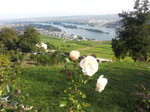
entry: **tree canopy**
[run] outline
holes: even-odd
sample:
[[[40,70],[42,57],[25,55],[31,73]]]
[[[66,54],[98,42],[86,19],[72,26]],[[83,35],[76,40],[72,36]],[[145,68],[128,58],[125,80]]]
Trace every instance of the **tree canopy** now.
[[[9,28],[3,28],[0,32],[0,39],[1,47],[3,43],[3,46],[7,48],[9,50],[15,50],[17,47],[17,43],[19,39],[18,40],[18,35],[16,31],[16,30]]]
[[[117,35],[115,39],[112,39],[112,48],[114,52],[116,57],[120,59],[120,58],[124,58],[126,56],[131,56],[134,61],[138,61],[136,60],[143,61],[147,61],[147,57],[149,56],[150,52],[150,23],[149,25],[150,19],[150,5],[148,0],[136,0],[135,3],[134,7],[134,11],[124,11],[120,14],[118,15],[122,18],[121,22],[121,26],[116,30]]]
[[[41,42],[40,37],[40,35],[37,30],[31,27],[27,27],[25,30],[24,34],[20,36],[20,40],[19,44],[20,42],[20,47],[24,53],[25,52],[36,51],[37,48],[36,45],[37,44]]]

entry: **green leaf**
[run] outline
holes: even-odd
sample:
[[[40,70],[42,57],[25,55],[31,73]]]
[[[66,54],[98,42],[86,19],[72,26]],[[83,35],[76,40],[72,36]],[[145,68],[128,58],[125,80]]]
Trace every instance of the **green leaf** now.
[[[69,87],[68,90],[71,90],[72,88],[73,87]]]
[[[76,101],[71,97],[68,99],[74,103]]]
[[[87,103],[82,103],[82,106],[87,107],[89,107],[91,105]]]
[[[84,94],[82,94],[82,98],[86,98],[87,96]]]
[[[76,81],[72,80],[72,84],[73,83]]]
[[[60,101],[59,103],[59,107],[65,107],[67,105],[67,101]]]
[[[81,112],[86,112],[83,110],[81,110]]]
[[[69,63],[70,63],[70,60],[67,58],[65,58],[66,62]]]
[[[82,80],[82,83],[84,83],[84,80]]]
[[[87,82],[87,80],[85,80],[84,83],[85,85]]]
[[[84,93],[80,92],[80,96],[81,95]]]
[[[2,90],[0,90],[0,97],[2,94]]]
[[[79,104],[77,106],[78,111],[79,110],[83,107]]]
[[[64,93],[68,92],[66,91],[68,90],[64,90]]]
[[[1,109],[0,111],[3,112],[8,112],[4,109]]]
[[[76,105],[78,102],[78,100],[75,100]]]

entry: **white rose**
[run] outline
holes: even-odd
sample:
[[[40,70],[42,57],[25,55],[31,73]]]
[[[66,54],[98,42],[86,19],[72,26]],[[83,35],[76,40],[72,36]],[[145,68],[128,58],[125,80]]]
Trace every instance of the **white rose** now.
[[[106,78],[102,78],[105,76],[103,75],[102,75],[98,78],[96,86],[96,91],[101,92],[103,91],[108,81]]]
[[[82,73],[83,71],[84,75],[92,76],[94,74],[98,71],[98,63],[96,59],[97,58],[95,58],[92,56],[88,56],[80,62],[80,66],[82,69]]]
[[[71,50],[70,57],[72,60],[77,60],[80,56],[80,55],[79,51],[77,51],[73,50],[72,52]]]

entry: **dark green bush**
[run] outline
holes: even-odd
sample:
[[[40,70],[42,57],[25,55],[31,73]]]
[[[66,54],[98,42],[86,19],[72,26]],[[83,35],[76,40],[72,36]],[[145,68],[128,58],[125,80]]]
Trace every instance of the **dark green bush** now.
[[[47,65],[51,65],[51,59],[50,55],[39,55],[37,58],[37,64],[40,65],[46,66]]]
[[[64,57],[62,56],[61,55],[60,51],[57,51],[55,52],[51,55],[47,54],[43,55],[42,54],[38,55],[31,55],[30,58],[35,60],[36,59],[37,60],[37,64],[40,65],[44,66],[57,65],[65,63],[64,62]]]
[[[19,51],[11,50],[12,51],[8,51],[7,54],[8,55],[10,56],[10,60],[13,62],[17,62],[18,61],[20,56],[20,52]]]
[[[17,62],[18,60],[18,56],[17,55],[13,55],[12,57],[11,55],[11,61],[13,62]]]
[[[36,61],[37,61],[38,55],[31,54],[30,57],[31,60]]]
[[[60,51],[56,51],[56,53],[55,51],[51,57],[51,64],[53,65],[57,64],[55,65],[62,64],[64,63],[64,57],[62,57]]]

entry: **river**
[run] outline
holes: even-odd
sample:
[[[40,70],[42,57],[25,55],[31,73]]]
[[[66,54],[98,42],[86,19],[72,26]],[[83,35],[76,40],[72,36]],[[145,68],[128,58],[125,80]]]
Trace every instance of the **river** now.
[[[67,23],[63,23],[63,24],[68,25],[77,26],[77,29],[70,28],[66,28],[61,25],[57,25],[52,23],[53,24],[49,23],[42,23],[45,25],[53,25],[51,26],[57,27],[61,29],[70,34],[72,34],[84,37],[91,39],[102,40],[102,41],[111,40],[115,37],[115,29],[103,27],[99,27],[86,25],[80,25]],[[104,32],[108,32],[109,33],[104,33],[96,32],[85,30],[86,29],[98,29]]]

